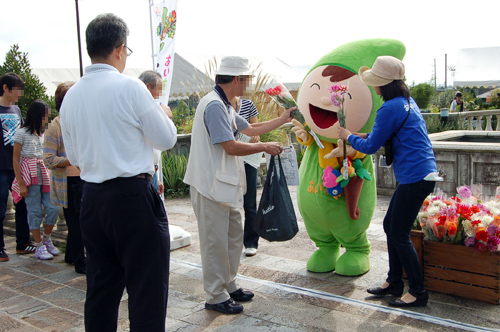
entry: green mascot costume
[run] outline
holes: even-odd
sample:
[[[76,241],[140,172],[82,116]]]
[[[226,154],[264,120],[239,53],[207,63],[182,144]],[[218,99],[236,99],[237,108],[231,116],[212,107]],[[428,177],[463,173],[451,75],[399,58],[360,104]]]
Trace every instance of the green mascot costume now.
[[[337,129],[339,125],[337,114],[339,107],[332,104],[330,88],[334,85],[342,85],[347,87],[346,100],[343,107],[346,115],[346,127],[352,132],[367,133],[371,131],[377,111],[383,102],[373,89],[362,83],[357,74],[360,67],[367,66],[371,68],[377,57],[383,55],[391,55],[402,60],[405,54],[405,47],[400,41],[389,39],[368,39],[348,43],[335,49],[321,58],[311,69],[302,82],[298,99],[298,106],[303,115],[308,128],[316,134],[324,148],[320,147],[310,134],[296,120],[294,130],[299,142],[307,147],[299,172],[298,205],[308,233],[319,249],[312,254],[307,263],[307,270],[315,272],[326,272],[335,270],[337,274],[349,276],[361,275],[369,270],[370,243],[367,238],[366,231],[370,224],[376,204],[376,186],[371,155],[364,155],[347,145],[345,150],[348,163],[348,171],[344,173],[344,147],[338,137]],[[341,255],[341,246],[345,248],[345,252]],[[348,179],[342,176],[348,173]]]

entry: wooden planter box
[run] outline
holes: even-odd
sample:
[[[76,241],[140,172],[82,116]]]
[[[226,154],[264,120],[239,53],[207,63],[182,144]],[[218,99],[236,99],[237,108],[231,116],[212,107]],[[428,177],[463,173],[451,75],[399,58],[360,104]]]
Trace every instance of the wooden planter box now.
[[[499,304],[500,298],[500,254],[487,251],[481,252],[472,247],[468,247],[424,240],[423,243],[423,268],[425,287],[428,291],[437,292],[495,304]]]
[[[424,232],[420,230],[411,230],[410,238],[416,251],[420,264],[421,271],[423,271],[424,263],[424,256],[423,258],[424,252],[423,248],[424,236]]]
[[[410,238],[416,251],[420,264],[420,268],[422,272],[423,270],[423,250],[424,232],[420,230],[416,230],[412,229],[411,231]],[[403,268],[403,278],[407,278],[405,270]]]

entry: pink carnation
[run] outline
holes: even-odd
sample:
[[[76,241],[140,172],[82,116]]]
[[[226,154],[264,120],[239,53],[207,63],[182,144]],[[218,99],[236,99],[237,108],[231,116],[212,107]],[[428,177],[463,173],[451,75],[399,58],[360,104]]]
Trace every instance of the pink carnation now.
[[[498,237],[494,236],[490,236],[487,242],[487,247],[489,251],[493,252],[497,252],[499,248],[498,248],[500,244],[500,240]]]
[[[449,217],[453,217],[457,215],[455,207],[451,206],[447,206],[441,210],[443,215],[445,215]]]
[[[472,193],[470,189],[466,186],[462,186],[458,188],[457,191],[463,199],[466,199],[471,197],[472,195]]]
[[[475,237],[468,237],[463,241],[465,242],[465,246],[468,247],[473,246],[476,242],[476,241]]]
[[[477,204],[477,207],[481,210],[485,212],[489,212],[488,208],[482,204]]]
[[[494,224],[492,223],[488,226],[487,231],[490,237],[495,235],[497,233],[498,229],[498,227]]]

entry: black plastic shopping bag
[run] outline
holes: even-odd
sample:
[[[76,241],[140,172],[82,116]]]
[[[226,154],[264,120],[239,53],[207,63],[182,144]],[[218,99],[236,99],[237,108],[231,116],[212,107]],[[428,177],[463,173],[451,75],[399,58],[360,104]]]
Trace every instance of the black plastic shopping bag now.
[[[298,231],[298,226],[292,202],[281,163],[280,157],[278,155],[279,171],[275,163],[274,156],[271,156],[266,180],[260,202],[254,225],[256,232],[263,238],[269,241],[284,241],[292,239]]]

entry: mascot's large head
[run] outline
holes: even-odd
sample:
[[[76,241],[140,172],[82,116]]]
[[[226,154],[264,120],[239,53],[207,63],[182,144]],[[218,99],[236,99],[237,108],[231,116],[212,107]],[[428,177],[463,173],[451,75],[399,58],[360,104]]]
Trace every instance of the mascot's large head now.
[[[367,39],[352,42],[342,45],[320,58],[318,62],[314,65],[304,79],[301,86],[298,99],[298,106],[303,115],[308,126],[324,141],[336,142],[337,136],[338,120],[337,116],[338,108],[332,104],[328,88],[336,84],[347,85],[352,99],[347,100],[345,104],[346,122],[348,129],[353,132],[370,132],[373,126],[376,112],[382,103],[381,98],[375,94],[374,89],[363,84],[358,75],[359,68],[363,66],[372,67],[377,57],[384,55],[390,55],[402,60],[405,54],[405,47],[402,42],[391,39]]]

